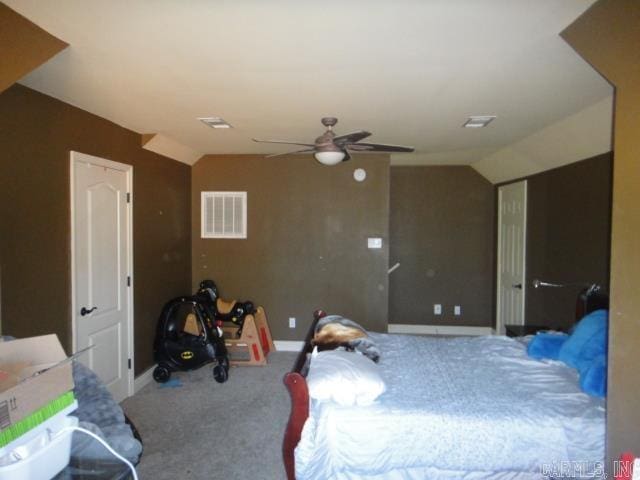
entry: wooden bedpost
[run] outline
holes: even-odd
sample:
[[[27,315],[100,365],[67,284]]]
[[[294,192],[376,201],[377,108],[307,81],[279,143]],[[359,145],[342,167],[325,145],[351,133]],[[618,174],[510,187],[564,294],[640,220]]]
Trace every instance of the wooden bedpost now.
[[[290,480],[295,480],[295,464],[294,451],[301,437],[301,433],[305,422],[309,415],[309,394],[307,384],[305,379],[301,372],[306,362],[307,355],[313,348],[311,340],[313,339],[316,324],[320,318],[326,316],[325,312],[321,310],[314,311],[314,320],[311,325],[305,339],[305,344],[297,359],[291,372],[287,373],[284,378],[284,382],[289,392],[291,399],[291,410],[283,441],[283,457],[287,479]]]
[[[301,437],[301,433],[305,422],[309,414],[309,397],[307,385],[305,379],[298,372],[290,372],[285,375],[284,382],[288,389],[291,397],[291,410],[289,419],[285,433],[283,445],[283,457],[288,480],[295,480],[295,468],[294,451]]]

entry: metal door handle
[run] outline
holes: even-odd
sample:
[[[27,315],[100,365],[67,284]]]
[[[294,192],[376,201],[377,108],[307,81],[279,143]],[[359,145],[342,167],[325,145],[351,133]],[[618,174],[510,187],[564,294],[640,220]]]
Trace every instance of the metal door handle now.
[[[92,312],[98,308],[99,307],[94,307],[90,309],[88,309],[84,307],[82,307],[80,312],[81,316],[84,316]]]
[[[513,283],[512,288],[522,289],[522,284],[520,283],[516,284],[514,284]]]

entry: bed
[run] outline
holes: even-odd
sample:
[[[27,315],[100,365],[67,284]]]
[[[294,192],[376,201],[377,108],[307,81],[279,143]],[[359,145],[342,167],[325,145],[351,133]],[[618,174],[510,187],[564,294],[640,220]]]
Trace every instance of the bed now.
[[[534,360],[527,355],[527,340],[497,336],[440,338],[370,333],[382,353],[378,369],[388,388],[371,406],[342,406],[332,402],[310,402],[305,376],[301,375],[314,326],[311,327],[305,349],[284,381],[291,395],[292,408],[283,446],[285,466],[289,480],[318,479],[354,480],[359,479],[497,479],[592,478],[604,477],[605,400],[584,394],[580,389],[577,371],[558,361]]]

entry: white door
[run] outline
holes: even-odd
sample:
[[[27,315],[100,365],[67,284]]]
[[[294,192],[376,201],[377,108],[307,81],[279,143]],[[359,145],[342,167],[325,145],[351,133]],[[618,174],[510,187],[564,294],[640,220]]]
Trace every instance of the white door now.
[[[98,375],[118,402],[133,393],[132,347],[132,323],[131,272],[132,258],[130,194],[132,167],[76,152],[71,152],[72,225],[73,303],[73,335],[75,351],[94,345],[87,353],[81,356],[81,360]]]
[[[527,180],[499,187],[498,192],[498,244],[497,257],[498,261],[497,276],[497,312],[496,329],[498,334],[504,334],[504,324],[524,325],[525,291],[526,220],[527,196]]]

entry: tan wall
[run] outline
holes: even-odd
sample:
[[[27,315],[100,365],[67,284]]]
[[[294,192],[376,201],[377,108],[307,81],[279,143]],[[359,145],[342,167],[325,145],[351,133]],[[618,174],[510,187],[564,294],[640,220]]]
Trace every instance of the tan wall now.
[[[618,457],[621,452],[630,450],[640,456],[640,325],[639,321],[640,297],[638,282],[640,274],[640,130],[640,3],[636,0],[599,0],[563,33],[563,37],[589,62],[616,87],[614,131],[614,159],[611,258],[611,305],[609,339],[609,377],[607,428],[608,452],[609,460]]]
[[[53,36],[0,2],[0,57],[2,64],[0,71],[0,92],[8,88],[24,76],[59,52],[67,47],[66,43]]]
[[[390,265],[400,262],[401,266],[390,275],[389,323],[405,324],[491,326],[495,248],[494,243],[494,186],[469,166],[391,167],[390,198]],[[442,304],[442,315],[433,315],[433,304]],[[454,316],[453,305],[461,305],[462,316]]]
[[[190,292],[191,283],[190,192],[190,167],[142,149],[139,135],[98,117],[17,84],[0,95],[0,263],[2,275],[2,333],[21,337],[56,332],[68,352],[71,343],[70,268],[70,222],[69,151],[73,150],[133,165],[134,194],[134,295],[136,374],[152,365],[152,344],[157,319],[164,302],[175,296]]]
[[[387,320],[387,298],[389,169],[389,157],[359,155],[357,159],[332,167],[322,166],[310,156],[287,156],[268,159],[261,156],[204,156],[192,169],[193,286],[206,277],[217,283],[223,297],[254,301],[266,308],[274,338],[278,340],[302,340],[312,319],[312,312],[319,308],[349,317],[373,330],[386,331]],[[200,192],[219,191],[248,191],[248,238],[243,240],[200,239]],[[384,249],[368,250],[366,244],[368,236],[383,237]],[[366,168],[367,178],[362,184],[354,181],[352,174],[356,167]],[[294,330],[288,328],[288,317],[296,317],[298,327]]]

